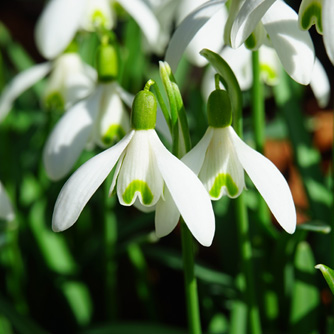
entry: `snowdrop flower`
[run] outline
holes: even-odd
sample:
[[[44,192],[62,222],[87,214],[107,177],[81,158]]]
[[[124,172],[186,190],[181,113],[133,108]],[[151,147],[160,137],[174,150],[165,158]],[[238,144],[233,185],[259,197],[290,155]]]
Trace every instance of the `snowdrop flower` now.
[[[132,96],[126,92],[114,81],[109,83],[99,83],[91,94],[87,98],[83,99],[67,110],[58,122],[52,131],[44,147],[43,154],[43,160],[48,176],[53,180],[58,180],[64,177],[71,169],[79,157],[86,145],[96,144],[102,147],[110,146],[114,141],[122,138],[127,132],[129,128],[129,117],[122,101],[131,106]]]
[[[323,35],[324,44],[327,52],[327,54],[333,64],[334,64],[334,42],[333,38],[334,32],[334,24],[333,20],[334,8],[334,2],[331,0],[302,0],[299,10],[299,24],[302,29],[307,30],[314,24],[318,33]]]
[[[157,20],[147,5],[141,0],[65,0],[50,0],[41,15],[37,23],[35,33],[35,38],[38,49],[43,56],[48,59],[52,59],[64,51],[79,30],[93,31],[94,30],[109,30],[113,28],[115,24],[115,16],[113,6],[116,3],[120,4],[135,20],[142,30],[149,44],[153,47],[158,42],[159,30],[159,25]]]
[[[13,220],[14,218],[14,212],[8,196],[1,182],[0,183],[0,219],[2,219],[8,221]]]
[[[231,6],[228,19],[226,23],[224,32],[225,38],[225,42],[235,48],[239,48],[246,40],[248,48],[257,48],[264,43],[269,43],[275,49],[280,60],[284,68],[291,77],[296,81],[302,84],[308,84],[311,79],[312,70],[314,62],[314,51],[313,44],[308,32],[302,31],[298,28],[298,14],[282,0],[256,0],[252,1],[240,0],[231,1]],[[166,53],[166,59],[174,71],[185,49],[189,43],[203,25],[207,25],[221,7],[225,5],[226,0],[215,0],[206,2],[186,17],[176,30],[171,40]],[[206,42],[204,38],[202,41],[202,47],[206,47]],[[216,27],[212,27],[213,34]]]
[[[50,107],[54,106],[66,108],[75,102],[91,93],[96,81],[96,71],[91,67],[82,61],[78,54],[74,53],[64,53],[52,62],[47,62],[36,65],[18,74],[4,89],[0,97],[0,121],[6,116],[11,109],[16,98],[40,80],[50,73],[44,94],[44,104]]]
[[[214,90],[210,96],[208,102],[208,116],[209,126],[204,136],[195,147],[182,158],[182,161],[191,168],[203,183],[209,194],[212,200],[218,200],[224,195],[234,198],[239,196],[245,187],[244,174],[245,170],[266,202],[272,213],[283,228],[289,233],[294,233],[296,225],[296,213],[294,204],[288,184],[280,172],[272,162],[243,142],[235,132],[231,125],[232,120],[231,111],[231,106],[228,94],[223,90]]]
[[[91,159],[79,168],[66,183],[59,194],[55,207],[52,221],[53,231],[62,231],[72,226],[76,221],[87,202],[116,165],[110,192],[116,192],[120,203],[126,206],[134,205],[137,201],[140,206],[150,208],[156,206],[155,219],[156,234],[160,237],[169,234],[174,228],[177,223],[179,211],[190,230],[196,239],[205,246],[210,246],[214,233],[214,216],[211,202],[204,187],[192,171],[166,149],[161,142],[154,129],[156,119],[157,103],[154,95],[149,90],[150,80],[144,90],[139,92],[134,99],[131,117],[132,129],[120,142]],[[177,212],[177,217],[173,216],[168,212]],[[168,199],[165,195],[168,189]]]
[[[242,91],[250,90],[253,81],[252,74],[252,68],[251,51],[242,44],[237,50],[227,46],[220,52],[220,56],[229,64],[235,75]],[[270,86],[274,86],[279,83],[282,67],[277,54],[274,49],[263,44],[259,49],[261,77],[264,83]],[[310,85],[320,107],[326,107],[329,101],[330,95],[330,85],[328,77],[320,61],[316,57]],[[212,79],[215,73],[213,68],[209,67],[206,72],[202,84],[202,90],[203,96],[207,99],[214,88],[214,83]]]

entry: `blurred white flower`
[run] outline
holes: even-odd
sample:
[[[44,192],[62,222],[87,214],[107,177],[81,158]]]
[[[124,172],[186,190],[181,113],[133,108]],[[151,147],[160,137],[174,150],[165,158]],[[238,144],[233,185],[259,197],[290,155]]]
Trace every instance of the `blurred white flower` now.
[[[13,220],[15,216],[14,213],[10,200],[5,190],[3,185],[0,180],[0,219],[2,219],[8,221]]]
[[[56,104],[59,107],[67,108],[80,99],[90,94],[95,85],[97,77],[96,71],[91,67],[82,61],[78,54],[74,53],[66,53],[61,55],[52,62],[47,62],[36,65],[18,74],[3,90],[0,97],[0,121],[4,118],[12,108],[13,103],[21,94],[50,73],[44,94],[43,103],[48,106]]]
[[[134,19],[137,22],[149,44],[153,49],[158,42],[159,34],[159,24],[156,18],[150,9],[143,0],[50,0],[41,15],[37,23],[35,31],[35,38],[38,49],[43,56],[48,59],[53,59],[65,50],[80,29],[89,31],[101,29],[112,29],[115,23],[115,16],[113,6],[117,1]]]

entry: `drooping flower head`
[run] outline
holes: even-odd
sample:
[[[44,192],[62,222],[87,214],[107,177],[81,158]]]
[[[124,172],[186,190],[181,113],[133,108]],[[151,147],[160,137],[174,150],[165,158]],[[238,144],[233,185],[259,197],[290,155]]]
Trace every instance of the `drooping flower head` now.
[[[160,237],[169,234],[176,226],[180,212],[185,222],[197,240],[206,247],[211,244],[214,233],[214,217],[211,202],[204,187],[194,173],[163,146],[154,129],[156,118],[157,105],[155,97],[148,89],[153,82],[149,81],[144,90],[139,92],[136,96],[133,103],[131,118],[132,129],[120,142],[91,159],[79,168],[65,184],[58,197],[54,211],[52,224],[54,231],[61,231],[67,229],[75,223],[84,207],[90,198],[116,165],[111,187],[110,193],[116,192],[120,203],[126,206],[135,205],[140,208],[156,208],[155,217],[156,234]]]
[[[203,183],[209,194],[212,200],[217,200],[226,195],[232,198],[239,196],[245,187],[244,171],[246,171],[252,181],[266,202],[271,211],[281,226],[289,233],[293,233],[296,226],[296,213],[294,204],[288,184],[275,165],[269,160],[243,142],[238,136],[231,125],[232,121],[231,103],[227,92],[220,89],[216,89],[211,94],[208,100],[208,120],[209,126],[204,136],[195,147],[182,158],[182,161],[193,170]]]

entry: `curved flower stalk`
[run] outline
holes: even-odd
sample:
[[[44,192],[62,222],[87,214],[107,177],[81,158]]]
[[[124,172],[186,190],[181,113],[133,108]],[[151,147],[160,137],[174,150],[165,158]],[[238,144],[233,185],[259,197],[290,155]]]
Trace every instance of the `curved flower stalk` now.
[[[232,120],[230,100],[226,91],[220,90],[214,90],[210,96],[208,102],[208,114],[209,126],[204,136],[195,147],[182,158],[183,163],[190,167],[203,183],[209,194],[212,200],[217,200],[226,195],[232,198],[238,197],[245,187],[244,174],[245,170],[266,202],[271,211],[283,229],[289,233],[294,233],[296,225],[296,212],[292,196],[287,182],[274,164],[269,160],[243,142],[238,136],[231,125]]]
[[[242,44],[237,50],[226,46],[220,54],[221,57],[229,64],[235,75],[242,91],[245,91],[251,89],[253,80],[252,75],[252,59],[251,51]],[[282,67],[277,54],[274,49],[263,44],[259,49],[261,77],[264,83],[270,86],[274,86],[278,84]],[[327,106],[330,96],[330,84],[326,72],[318,58],[315,59],[310,86],[317,100],[319,106],[323,108]],[[212,79],[215,73],[213,68],[209,67],[206,72],[202,84],[202,90],[203,96],[207,99],[214,88],[214,82]]]
[[[6,116],[11,109],[16,98],[18,98],[21,94],[50,73],[44,94],[43,102],[47,107],[67,108],[75,102],[91,93],[96,81],[97,75],[94,69],[82,61],[78,54],[74,53],[64,53],[52,62],[47,62],[36,65],[18,74],[4,89],[0,97],[0,121]]]
[[[0,181],[0,219],[7,220],[5,221],[10,221],[14,219],[15,216],[14,213],[10,200],[6,192],[2,183]]]
[[[98,30],[109,30],[113,28],[115,24],[115,15],[113,7],[116,3],[120,4],[136,21],[142,30],[150,46],[153,47],[158,43],[159,29],[158,21],[149,8],[142,0],[67,0],[51,0],[47,5],[41,15],[37,23],[35,33],[35,38],[38,49],[43,56],[48,59],[53,59],[65,50],[79,30],[91,31]]]
[[[115,82],[105,84],[100,83],[96,86],[94,91],[86,98],[78,102],[66,112],[58,122],[49,137],[44,147],[43,154],[43,160],[48,176],[53,180],[58,180],[64,177],[71,169],[87,144],[91,146],[96,144],[102,147],[110,146],[115,140],[119,140],[126,134],[129,129],[129,117],[125,108],[123,101],[130,106],[133,98],[127,93]]]
[[[225,30],[220,33],[225,34],[225,43],[230,45],[234,48],[239,48],[245,41],[248,48],[255,49],[264,43],[271,45],[276,51],[279,58],[284,68],[291,77],[296,81],[302,84],[308,84],[311,79],[312,70],[314,62],[314,50],[312,41],[308,32],[302,31],[298,28],[298,14],[282,0],[256,0],[252,1],[238,0],[232,2],[228,19],[225,26]],[[222,0],[216,1],[208,1],[187,16],[179,26],[173,35],[166,53],[166,60],[171,66],[174,71],[186,47],[201,27],[208,24],[217,10],[225,5],[226,1]],[[202,47],[206,48],[206,41],[204,38],[201,42]],[[213,34],[215,27],[212,28]]]
[[[66,183],[59,194],[54,211],[52,223],[53,231],[62,231],[72,226],[76,221],[87,202],[116,165],[110,192],[117,192],[120,204],[127,206],[134,205],[137,201],[142,207],[151,208],[156,206],[155,223],[157,235],[161,237],[171,232],[177,224],[179,210],[190,230],[198,241],[208,247],[212,241],[214,233],[214,216],[211,203],[204,187],[192,171],[166,149],[160,141],[154,129],[156,118],[157,104],[154,96],[149,90],[149,82],[144,90],[137,94],[134,101],[131,115],[132,129],[120,142],[91,159],[79,168]],[[170,214],[167,212],[177,212],[176,217]],[[165,195],[168,189],[168,196]]]
[[[318,33],[323,35],[323,39],[327,54],[332,63],[334,64],[334,42],[333,38],[334,32],[334,24],[333,20],[334,6],[334,2],[331,0],[302,0],[299,10],[299,23],[300,27],[304,30],[308,30],[314,24]]]

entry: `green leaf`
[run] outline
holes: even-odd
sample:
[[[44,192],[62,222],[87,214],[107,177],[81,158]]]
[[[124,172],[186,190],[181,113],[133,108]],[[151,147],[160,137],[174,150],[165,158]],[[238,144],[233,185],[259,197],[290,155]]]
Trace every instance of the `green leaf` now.
[[[325,265],[321,264],[319,264],[315,266],[315,268],[320,270],[322,273],[327,283],[333,294],[334,294],[334,270]]]
[[[311,248],[307,242],[303,241],[297,245],[295,260],[295,281],[293,290],[292,301],[290,316],[290,333],[303,333],[314,334],[318,333],[318,309],[320,305],[320,298],[318,289],[316,285],[316,279],[314,267],[315,266],[315,262]]]

